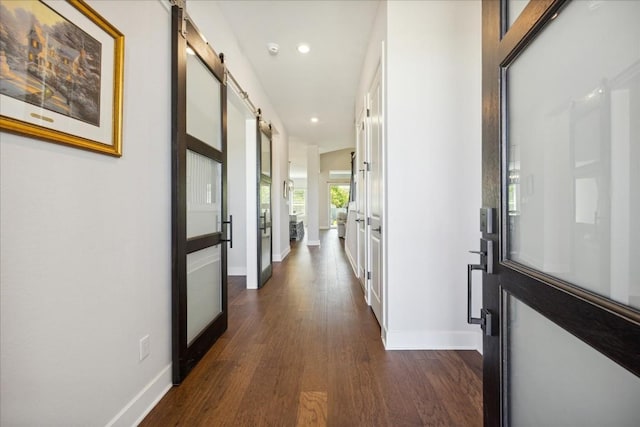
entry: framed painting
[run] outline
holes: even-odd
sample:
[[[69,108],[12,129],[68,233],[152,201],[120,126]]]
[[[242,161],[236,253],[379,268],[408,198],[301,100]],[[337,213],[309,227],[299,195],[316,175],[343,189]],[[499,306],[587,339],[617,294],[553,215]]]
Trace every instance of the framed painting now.
[[[82,0],[0,0],[0,130],[12,132],[110,155],[122,156],[122,112],[124,36]]]

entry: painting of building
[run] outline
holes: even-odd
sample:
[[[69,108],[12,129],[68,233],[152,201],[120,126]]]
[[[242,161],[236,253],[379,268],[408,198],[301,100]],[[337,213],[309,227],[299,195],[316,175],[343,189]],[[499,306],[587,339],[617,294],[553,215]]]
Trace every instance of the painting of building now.
[[[0,94],[16,99],[98,126],[100,122],[100,84],[101,44],[95,39],[39,1],[13,2],[0,0]]]

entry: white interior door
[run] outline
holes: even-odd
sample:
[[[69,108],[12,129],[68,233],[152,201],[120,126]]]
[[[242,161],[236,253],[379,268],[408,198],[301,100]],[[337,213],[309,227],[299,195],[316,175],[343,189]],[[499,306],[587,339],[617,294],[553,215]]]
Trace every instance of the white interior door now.
[[[367,181],[368,175],[367,171],[368,155],[367,157],[366,128],[365,123],[366,111],[363,111],[357,126],[357,150],[356,154],[357,158],[357,213],[356,217],[357,227],[357,237],[358,277],[364,293],[365,300],[369,305],[369,290],[367,272],[369,271],[367,267],[368,263],[367,240],[366,232],[367,228],[366,220],[367,216]]]
[[[368,223],[370,229],[368,243],[370,250],[370,304],[380,324],[383,325],[383,261],[382,257],[383,239],[382,227],[383,213],[383,168],[382,164],[383,134],[383,127],[381,77],[381,70],[379,66],[368,94],[369,100],[369,113],[368,121],[370,133],[368,138],[369,152],[368,174],[369,176],[368,185],[370,197],[369,202],[370,210]]]

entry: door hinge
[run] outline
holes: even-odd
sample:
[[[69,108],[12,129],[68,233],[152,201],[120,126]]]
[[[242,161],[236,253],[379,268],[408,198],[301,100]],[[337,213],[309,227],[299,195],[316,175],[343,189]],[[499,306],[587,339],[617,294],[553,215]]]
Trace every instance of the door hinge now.
[[[367,274],[367,280],[371,280],[371,271],[368,271]]]
[[[371,112],[369,108],[367,108],[366,112],[366,116],[369,117],[370,117]]]
[[[367,217],[366,220],[366,225],[371,225],[372,218],[371,217]]]

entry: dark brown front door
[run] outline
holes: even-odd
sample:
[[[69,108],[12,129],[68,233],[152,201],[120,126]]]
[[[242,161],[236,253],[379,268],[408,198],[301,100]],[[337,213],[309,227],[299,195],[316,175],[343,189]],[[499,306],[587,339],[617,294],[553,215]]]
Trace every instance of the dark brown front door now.
[[[511,1],[483,0],[483,206],[494,227],[484,226],[481,247],[484,252],[479,268],[483,269],[483,313],[474,323],[484,323],[484,425],[543,426],[640,426],[640,31],[640,1]]]

